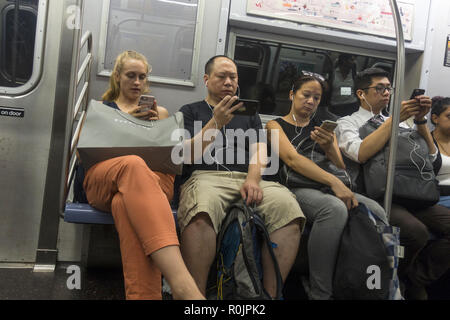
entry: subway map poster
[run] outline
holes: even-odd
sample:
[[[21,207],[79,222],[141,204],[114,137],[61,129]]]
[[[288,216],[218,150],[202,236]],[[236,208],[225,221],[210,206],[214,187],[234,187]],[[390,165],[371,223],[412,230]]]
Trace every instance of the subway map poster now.
[[[256,15],[297,22],[352,31],[355,32],[371,34],[384,37],[395,38],[395,28],[392,11],[388,0],[247,0],[247,13]],[[412,34],[414,10],[414,4],[406,0],[404,1],[397,1],[401,17],[405,40],[412,40]]]

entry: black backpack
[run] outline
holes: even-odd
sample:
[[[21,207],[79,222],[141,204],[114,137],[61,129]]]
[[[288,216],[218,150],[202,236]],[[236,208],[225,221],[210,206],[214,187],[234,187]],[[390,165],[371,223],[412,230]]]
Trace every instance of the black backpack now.
[[[397,273],[398,259],[402,256],[399,235],[399,228],[386,225],[363,204],[359,203],[358,207],[349,210],[348,220],[342,235],[338,256],[336,263],[333,284],[333,298],[339,300],[402,300]]]
[[[216,285],[208,290],[208,297],[212,299],[225,300],[243,299],[247,300],[256,299],[254,300],[271,299],[263,287],[263,276],[261,258],[261,248],[265,242],[268,246],[276,274],[277,286],[277,292],[276,299],[281,299],[282,293],[282,280],[278,264],[273,251],[274,244],[270,241],[268,233],[264,223],[260,216],[254,210],[243,203],[237,203],[230,206],[218,236],[216,258],[216,268],[212,268],[216,275]]]

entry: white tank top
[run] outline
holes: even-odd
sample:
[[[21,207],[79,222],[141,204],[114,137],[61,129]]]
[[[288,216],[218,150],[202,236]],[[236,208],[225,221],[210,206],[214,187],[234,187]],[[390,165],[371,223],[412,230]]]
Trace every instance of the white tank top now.
[[[442,165],[438,173],[437,177],[436,177],[439,182],[439,185],[443,185],[450,186],[450,157],[445,155],[441,153],[442,161]]]

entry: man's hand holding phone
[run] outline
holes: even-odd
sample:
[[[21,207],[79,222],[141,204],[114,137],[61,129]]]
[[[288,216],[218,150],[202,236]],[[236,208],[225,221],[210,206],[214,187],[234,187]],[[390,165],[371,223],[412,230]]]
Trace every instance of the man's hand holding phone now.
[[[242,103],[242,106],[233,112],[234,115],[251,116],[255,115],[258,111],[259,107],[259,101],[256,100],[240,99],[234,102],[232,106],[234,106],[238,104],[238,103]]]
[[[417,112],[414,115],[415,120],[418,121],[423,121],[425,116],[430,112],[432,104],[432,100],[428,97],[424,95],[426,90],[422,89],[414,89],[412,94],[410,100],[415,100],[417,108]]]
[[[424,95],[425,91],[424,89],[414,89],[410,98],[410,100],[415,99],[420,96]]]
[[[228,124],[234,117],[233,112],[242,107],[243,103],[241,102],[235,105],[233,104],[238,100],[238,96],[232,96],[226,95],[213,109],[213,116],[217,125],[217,129],[222,130],[223,126]]]

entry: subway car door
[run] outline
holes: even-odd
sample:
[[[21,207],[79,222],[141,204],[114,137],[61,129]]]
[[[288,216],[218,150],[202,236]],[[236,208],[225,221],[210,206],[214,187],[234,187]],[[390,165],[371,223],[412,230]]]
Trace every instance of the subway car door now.
[[[83,0],[0,0],[0,257],[0,267],[5,263],[33,263],[51,266],[56,260],[56,243],[60,211],[62,206],[65,181],[67,156],[70,143],[75,74],[80,33],[79,26],[80,13],[83,4]]]

